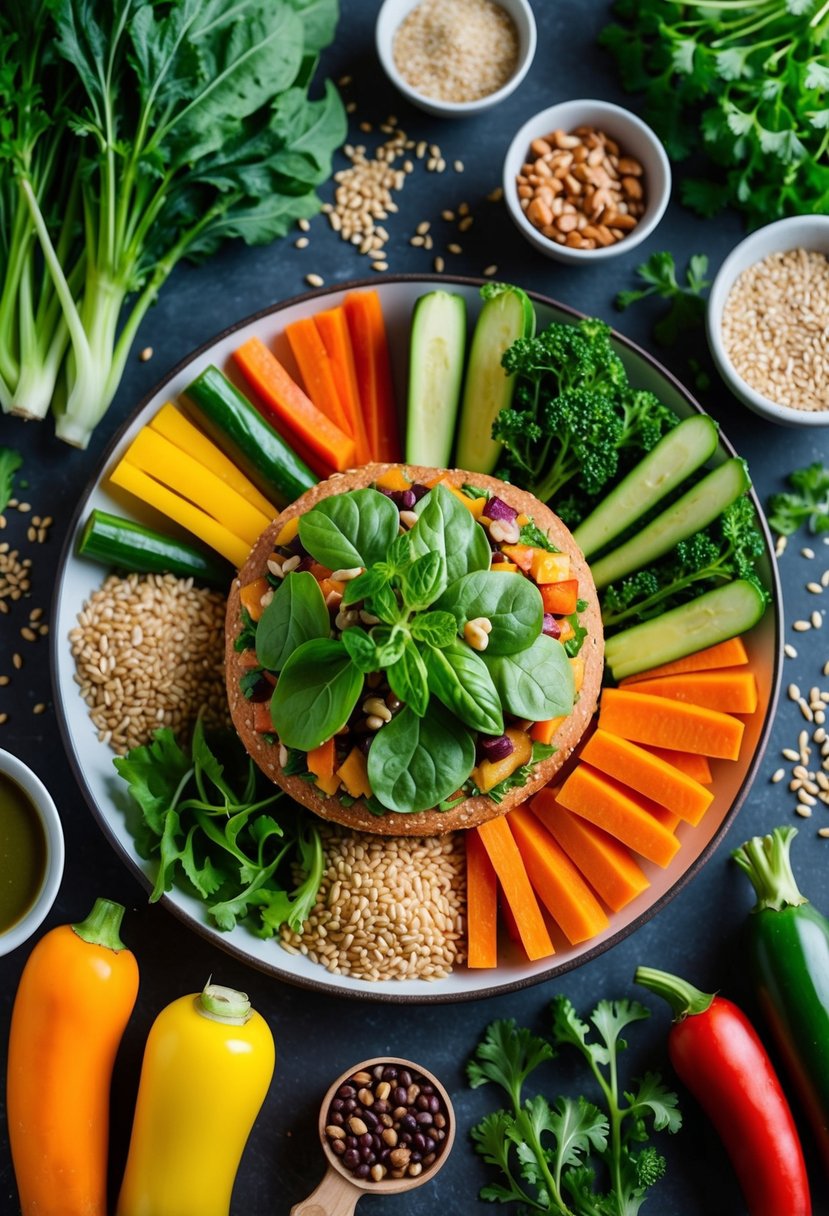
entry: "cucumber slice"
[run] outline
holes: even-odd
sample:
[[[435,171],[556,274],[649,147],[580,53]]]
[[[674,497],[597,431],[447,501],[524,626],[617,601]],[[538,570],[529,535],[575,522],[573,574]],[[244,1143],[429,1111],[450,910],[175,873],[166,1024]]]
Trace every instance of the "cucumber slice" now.
[[[464,385],[455,463],[458,468],[489,474],[495,469],[502,447],[500,441],[492,439],[492,426],[499,412],[511,405],[515,376],[507,375],[500,363],[503,355],[516,339],[533,337],[536,325],[535,311],[529,297],[519,288],[504,284],[489,284],[480,291],[484,302],[475,327]]]
[[[204,552],[185,542],[155,531],[133,521],[94,509],[84,526],[77,548],[78,554],[119,570],[143,573],[171,573],[183,578],[190,577],[201,583],[226,590],[232,578],[233,568],[216,554]]]
[[[631,539],[591,566],[591,571],[597,588],[601,588],[652,562],[669,551],[680,541],[706,527],[751,486],[745,461],[737,456],[726,461],[701,479],[671,506],[667,508]]]
[[[448,467],[454,437],[463,373],[466,332],[466,305],[464,296],[438,290],[422,295],[415,304],[411,326],[406,449],[406,462],[440,468]]]
[[[587,517],[574,531],[574,538],[586,556],[596,553],[640,518],[712,456],[718,443],[718,428],[713,419],[703,414],[686,418],[666,434]]]
[[[738,579],[701,595],[695,599],[652,619],[630,627],[607,639],[605,645],[605,662],[616,681],[665,663],[670,662],[738,635],[752,628],[764,614],[767,602],[758,587],[746,580]]]

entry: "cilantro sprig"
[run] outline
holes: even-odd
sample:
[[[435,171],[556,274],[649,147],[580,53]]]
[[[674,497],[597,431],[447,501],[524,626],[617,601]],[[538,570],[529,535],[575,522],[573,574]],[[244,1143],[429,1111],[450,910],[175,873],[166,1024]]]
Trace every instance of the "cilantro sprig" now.
[[[648,1142],[650,1130],[676,1132],[682,1124],[676,1095],[664,1087],[658,1074],[648,1073],[622,1092],[617,1056],[627,1045],[622,1033],[630,1025],[649,1017],[649,1011],[636,1001],[600,1001],[586,1024],[567,998],[559,995],[551,1004],[552,1023],[549,1039],[538,1037],[511,1019],[492,1022],[466,1070],[473,1089],[492,1081],[507,1093],[511,1107],[490,1113],[471,1131],[477,1153],[500,1171],[501,1179],[482,1188],[481,1199],[524,1204],[524,1210],[560,1216],[636,1216],[650,1189],[663,1175],[666,1161]],[[531,1074],[553,1058],[561,1046],[573,1047],[583,1057],[598,1091],[600,1106],[582,1096],[574,1099],[563,1095],[551,1102],[542,1094],[524,1098],[524,1086]]]
[[[234,770],[243,756],[236,740],[227,759],[208,743],[201,718],[197,719],[189,749],[182,747],[169,727],[156,731],[151,742],[114,759],[115,768],[126,782],[141,814],[133,832],[140,856],[158,860],[158,870],[150,901],[155,902],[180,879],[205,902],[209,915],[221,931],[231,931],[239,921],[246,921],[258,937],[271,938],[284,923],[298,931],[312,910],[323,873],[322,845],[312,819],[279,790],[258,798],[259,775],[248,756],[237,774]],[[305,877],[296,885],[287,885],[281,874],[297,865]],[[280,806],[279,820],[265,812],[277,802]]]
[[[679,282],[674,257],[669,251],[654,252],[648,260],[637,267],[635,273],[645,286],[636,289],[619,291],[615,299],[616,307],[621,311],[646,298],[656,296],[669,301],[669,307],[653,326],[653,336],[662,346],[671,346],[690,329],[703,324],[706,306],[702,292],[711,284],[705,277],[708,267],[708,258],[702,254],[692,255],[686,268],[684,285]]]
[[[768,501],[768,521],[771,527],[781,535],[790,535],[804,525],[814,534],[829,532],[829,467],[818,461],[792,472],[788,476],[789,491],[773,494]]]

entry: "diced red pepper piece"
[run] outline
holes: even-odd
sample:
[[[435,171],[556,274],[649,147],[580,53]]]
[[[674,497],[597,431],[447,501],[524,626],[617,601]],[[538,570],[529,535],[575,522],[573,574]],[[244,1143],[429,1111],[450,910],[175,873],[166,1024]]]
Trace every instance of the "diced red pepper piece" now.
[[[542,596],[544,611],[557,615],[569,615],[577,610],[578,596],[578,579],[569,579],[558,582],[546,584],[539,587]]]

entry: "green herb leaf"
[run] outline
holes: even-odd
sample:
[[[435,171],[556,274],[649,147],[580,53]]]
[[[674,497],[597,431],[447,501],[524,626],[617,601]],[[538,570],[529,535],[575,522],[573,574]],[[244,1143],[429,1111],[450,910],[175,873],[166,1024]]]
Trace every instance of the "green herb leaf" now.
[[[426,716],[419,718],[408,705],[376,734],[368,754],[368,777],[376,798],[388,809],[402,813],[411,813],[426,810],[436,806],[462,786],[471,772],[475,758],[474,740],[467,730],[437,702],[431,702]]]
[[[768,522],[773,529],[782,535],[791,535],[805,524],[813,535],[829,531],[829,467],[817,461],[789,474],[788,479],[791,491],[770,495],[768,502]]]
[[[0,515],[5,511],[11,498],[13,497],[14,475],[22,464],[22,457],[18,452],[9,448],[0,446]]]
[[[386,563],[377,563],[368,568],[359,576],[346,582],[341,603],[346,606],[370,597],[378,591],[388,582],[389,572]]]
[[[271,672],[280,672],[294,651],[305,642],[329,637],[331,628],[329,612],[319,583],[309,571],[287,573],[264,611],[256,627],[255,648],[260,663]]]
[[[477,571],[465,575],[452,584],[436,605],[439,610],[451,612],[456,618],[459,633],[468,621],[481,617],[488,619],[492,624],[486,653],[499,655],[515,653],[529,646],[541,633],[543,621],[543,602],[537,586],[520,573],[493,574],[488,571]]]
[[[471,729],[495,736],[503,734],[504,722],[501,701],[486,663],[466,644],[457,638],[443,649],[427,646],[424,653],[429,689],[452,713]]]
[[[549,552],[557,552],[559,551],[543,530],[539,528],[534,522],[531,521],[521,526],[519,534],[519,543],[532,547],[542,549]]]
[[[382,561],[397,535],[399,527],[399,515],[396,505],[387,497],[370,487],[324,498],[299,519],[299,535],[303,546],[317,561],[332,570],[371,566]]]
[[[287,747],[308,751],[320,745],[345,726],[362,692],[365,677],[340,641],[319,639],[306,642],[294,651],[283,668],[271,701],[271,712],[275,729],[282,743]]]
[[[447,585],[447,570],[445,557],[441,553],[430,552],[416,558],[400,572],[400,585],[404,604],[410,612],[419,612],[425,610],[443,593]]]
[[[421,613],[413,619],[410,626],[411,635],[413,639],[426,642],[433,646],[440,648],[447,646],[457,637],[457,622],[451,613],[443,611]]]
[[[357,627],[349,627],[342,632],[340,639],[346,650],[357,668],[365,674],[379,670],[381,665],[378,661],[377,647],[374,640],[364,629]]]
[[[457,579],[471,571],[484,571],[490,568],[491,552],[486,532],[473,518],[469,510],[443,485],[438,484],[415,505],[418,522],[408,534],[412,551],[417,557],[431,552],[445,558],[447,583],[451,586]]]
[[[387,665],[386,672],[390,687],[395,696],[405,703],[418,718],[423,718],[429,708],[429,686],[426,666],[418,649],[408,637],[401,635],[402,645],[399,658]]]
[[[526,649],[514,654],[491,654],[488,649],[482,653],[482,659],[490,674],[501,703],[506,711],[516,717],[540,721],[572,713],[575,694],[573,670],[563,645],[552,638],[542,634]]]
[[[682,287],[677,280],[674,258],[671,253],[663,251],[652,254],[647,261],[636,268],[636,275],[647,285],[641,289],[619,292],[616,297],[616,307],[623,310],[632,304],[653,295],[670,301],[670,307],[654,325],[654,336],[662,345],[671,346],[689,330],[704,323],[706,305],[702,293],[711,283],[705,278],[708,262],[707,256],[697,254],[691,257],[685,274],[686,284]]]

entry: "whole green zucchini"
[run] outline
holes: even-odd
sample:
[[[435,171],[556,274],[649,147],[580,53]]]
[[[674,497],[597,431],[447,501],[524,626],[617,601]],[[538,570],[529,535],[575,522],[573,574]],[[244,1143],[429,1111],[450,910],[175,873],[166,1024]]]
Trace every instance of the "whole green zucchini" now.
[[[284,507],[318,482],[316,476],[250,402],[217,367],[210,365],[185,389],[184,396],[197,408],[199,419],[216,443],[238,466],[267,498]]]
[[[794,878],[789,854],[792,840],[798,831],[792,827],[777,827],[768,836],[752,838],[731,854],[752,882],[758,897],[747,924],[747,943],[750,968],[759,1003],[811,1124],[826,1169],[829,1173],[829,920],[802,895]]]
[[[215,554],[206,552],[178,539],[162,534],[133,521],[94,508],[84,526],[77,548],[78,554],[122,571],[144,573],[169,573],[183,577],[191,577],[199,583],[225,590],[229,587],[233,574],[231,565]]]

